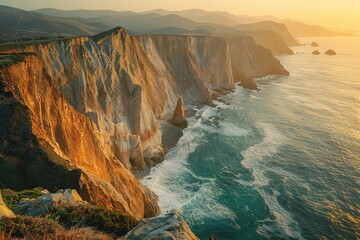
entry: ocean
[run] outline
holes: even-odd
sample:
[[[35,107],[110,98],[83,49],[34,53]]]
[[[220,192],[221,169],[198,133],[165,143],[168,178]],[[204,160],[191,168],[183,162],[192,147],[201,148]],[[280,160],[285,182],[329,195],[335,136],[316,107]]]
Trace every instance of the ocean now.
[[[198,107],[196,116],[189,119],[189,126],[176,146],[169,151],[164,162],[154,167],[149,175],[141,181],[158,195],[163,213],[174,208],[179,210],[194,232],[201,239],[208,239],[212,234],[219,239],[360,239],[360,37],[332,37],[330,38],[300,38],[299,42],[307,45],[292,48],[296,54],[277,56],[281,62],[290,73],[290,76],[271,76],[256,80],[261,90],[253,91],[237,86],[235,92],[223,97],[224,102],[215,101],[216,107]],[[332,48],[337,52],[336,56],[324,55],[325,50]],[[309,46],[312,41],[318,42],[320,47]],[[322,55],[310,54],[318,48]]]

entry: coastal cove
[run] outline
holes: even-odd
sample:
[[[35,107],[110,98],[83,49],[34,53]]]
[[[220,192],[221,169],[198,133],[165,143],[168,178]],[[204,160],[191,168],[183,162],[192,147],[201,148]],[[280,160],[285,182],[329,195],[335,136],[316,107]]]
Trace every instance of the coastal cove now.
[[[277,56],[286,69],[290,72],[290,76],[271,76],[256,80],[260,91],[247,90],[237,86],[235,92],[221,98],[228,104],[215,101],[216,107],[198,107],[196,115],[188,119],[189,125],[176,147],[172,148],[166,156],[164,162],[152,168],[150,175],[141,181],[159,196],[160,204],[163,213],[174,208],[178,208],[195,234],[201,239],[206,239],[212,233],[220,239],[269,239],[359,239],[360,207],[359,193],[360,105],[360,44],[358,36],[322,38],[300,38],[299,42],[307,45],[292,48],[294,55],[283,55]],[[309,44],[313,41],[319,43],[318,51],[322,54],[315,56],[310,54],[316,49]],[[337,56],[328,56],[323,53],[329,49],[335,49]]]
[[[334,20],[332,27],[321,26],[306,20],[284,18],[291,12],[305,14],[305,3],[257,0],[247,3],[256,11],[264,7],[260,16],[246,11],[246,4],[234,1],[231,5],[231,12],[226,12],[227,2],[189,1],[190,9],[165,8],[179,3],[154,0],[145,4],[139,1],[44,1],[5,0],[0,5],[0,239],[147,240],[169,239],[176,240],[247,240],[360,239],[360,38],[356,33],[358,26],[352,21],[345,24],[349,29],[335,29],[341,21],[332,12],[341,9],[326,2],[322,3],[321,13]],[[351,12],[360,4],[333,0]],[[130,8],[139,5],[136,11],[118,10],[122,5]],[[313,2],[309,1],[309,13],[314,11]]]

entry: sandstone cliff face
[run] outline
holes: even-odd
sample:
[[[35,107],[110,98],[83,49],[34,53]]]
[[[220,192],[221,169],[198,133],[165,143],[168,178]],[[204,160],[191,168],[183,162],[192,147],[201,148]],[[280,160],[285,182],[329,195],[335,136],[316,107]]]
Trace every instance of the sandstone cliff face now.
[[[48,75],[44,67],[44,63],[39,58],[32,56],[26,58],[21,62],[0,70],[0,74],[4,81],[2,92],[2,97],[11,96],[7,101],[2,103],[0,109],[0,115],[5,116],[9,112],[9,120],[1,123],[7,125],[1,135],[1,147],[3,159],[10,164],[17,165],[19,177],[24,179],[24,185],[18,187],[23,188],[37,186],[43,186],[52,191],[62,188],[76,188],[84,199],[105,207],[109,209],[119,209],[139,219],[145,216],[155,216],[159,211],[156,200],[156,196],[140,184],[115,156],[115,154],[107,143],[108,137],[101,133],[94,122],[74,109],[57,88],[53,78]],[[12,176],[15,180],[18,176]]]
[[[234,76],[245,79],[262,75],[282,73],[282,67],[269,51],[257,46],[252,39],[242,42],[229,44],[226,40],[210,37],[170,36],[148,36],[130,37],[121,27],[93,37],[81,37],[35,45],[13,46],[1,52],[12,53],[28,52],[35,53],[7,67],[0,68],[0,124],[0,164],[11,170],[11,176],[17,176],[10,182],[6,182],[6,187],[13,185],[18,189],[29,187],[41,186],[53,191],[63,188],[77,189],[83,199],[111,209],[119,209],[138,219],[153,216],[159,213],[156,196],[143,186],[135,179],[129,170],[144,169],[160,161],[164,155],[158,123],[158,119],[168,120],[172,118],[179,96],[183,97],[184,104],[209,102],[213,95],[231,89],[234,83]]]
[[[181,95],[185,104],[203,102],[207,102],[209,97],[216,91],[223,89],[231,89],[233,86],[233,80],[229,47],[226,40],[218,38],[210,37],[178,36],[169,36],[153,35],[151,36],[142,36],[134,37],[146,53],[150,61],[154,63],[154,67],[165,76],[168,82],[165,91],[175,93],[170,95],[171,103],[169,111],[171,117],[176,105],[179,95]]]

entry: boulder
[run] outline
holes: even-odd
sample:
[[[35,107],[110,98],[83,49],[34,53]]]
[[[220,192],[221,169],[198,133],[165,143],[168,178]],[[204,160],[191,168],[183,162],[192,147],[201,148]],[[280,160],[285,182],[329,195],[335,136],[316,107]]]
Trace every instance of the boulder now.
[[[7,207],[2,198],[1,191],[0,192],[0,220],[3,217],[15,217],[15,214]]]
[[[186,223],[177,210],[172,210],[164,216],[161,216],[148,219],[144,219],[132,230],[125,236],[126,240],[144,239],[148,240],[163,239],[171,239],[192,240],[196,240],[198,239]]]
[[[175,126],[186,128],[188,125],[185,117],[185,113],[183,103],[183,101],[181,97],[179,97],[176,107],[174,112],[172,121]]]
[[[316,50],[311,53],[314,55],[319,55],[321,53],[317,50]]]
[[[65,190],[60,190],[54,194],[49,193],[35,199],[24,199],[19,202],[19,206],[17,212],[18,214],[30,216],[34,217],[39,216],[46,214],[49,210],[51,206],[59,204],[65,204],[74,206],[79,205],[87,204],[87,202],[83,201],[79,195],[76,190],[67,189]]]
[[[311,46],[315,47],[319,46],[318,43],[314,42],[313,43],[312,41]]]
[[[326,51],[325,54],[330,55],[336,55],[336,52],[334,50],[330,49]]]

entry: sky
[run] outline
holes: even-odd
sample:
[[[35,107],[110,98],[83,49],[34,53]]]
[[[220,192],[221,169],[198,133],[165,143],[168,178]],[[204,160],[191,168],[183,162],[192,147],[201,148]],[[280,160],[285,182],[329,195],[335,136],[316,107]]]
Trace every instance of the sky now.
[[[106,9],[122,11],[130,10],[138,12],[160,8],[170,10],[180,10],[198,8],[206,10],[215,10],[224,11],[239,15],[250,15],[254,16],[265,15],[272,15],[281,18],[288,18],[300,20],[304,20],[324,26],[347,30],[355,30],[360,31],[360,0],[99,0],[4,0],[0,0],[0,4],[16,7],[28,10],[33,10],[41,8],[54,8],[70,10],[77,9]]]

